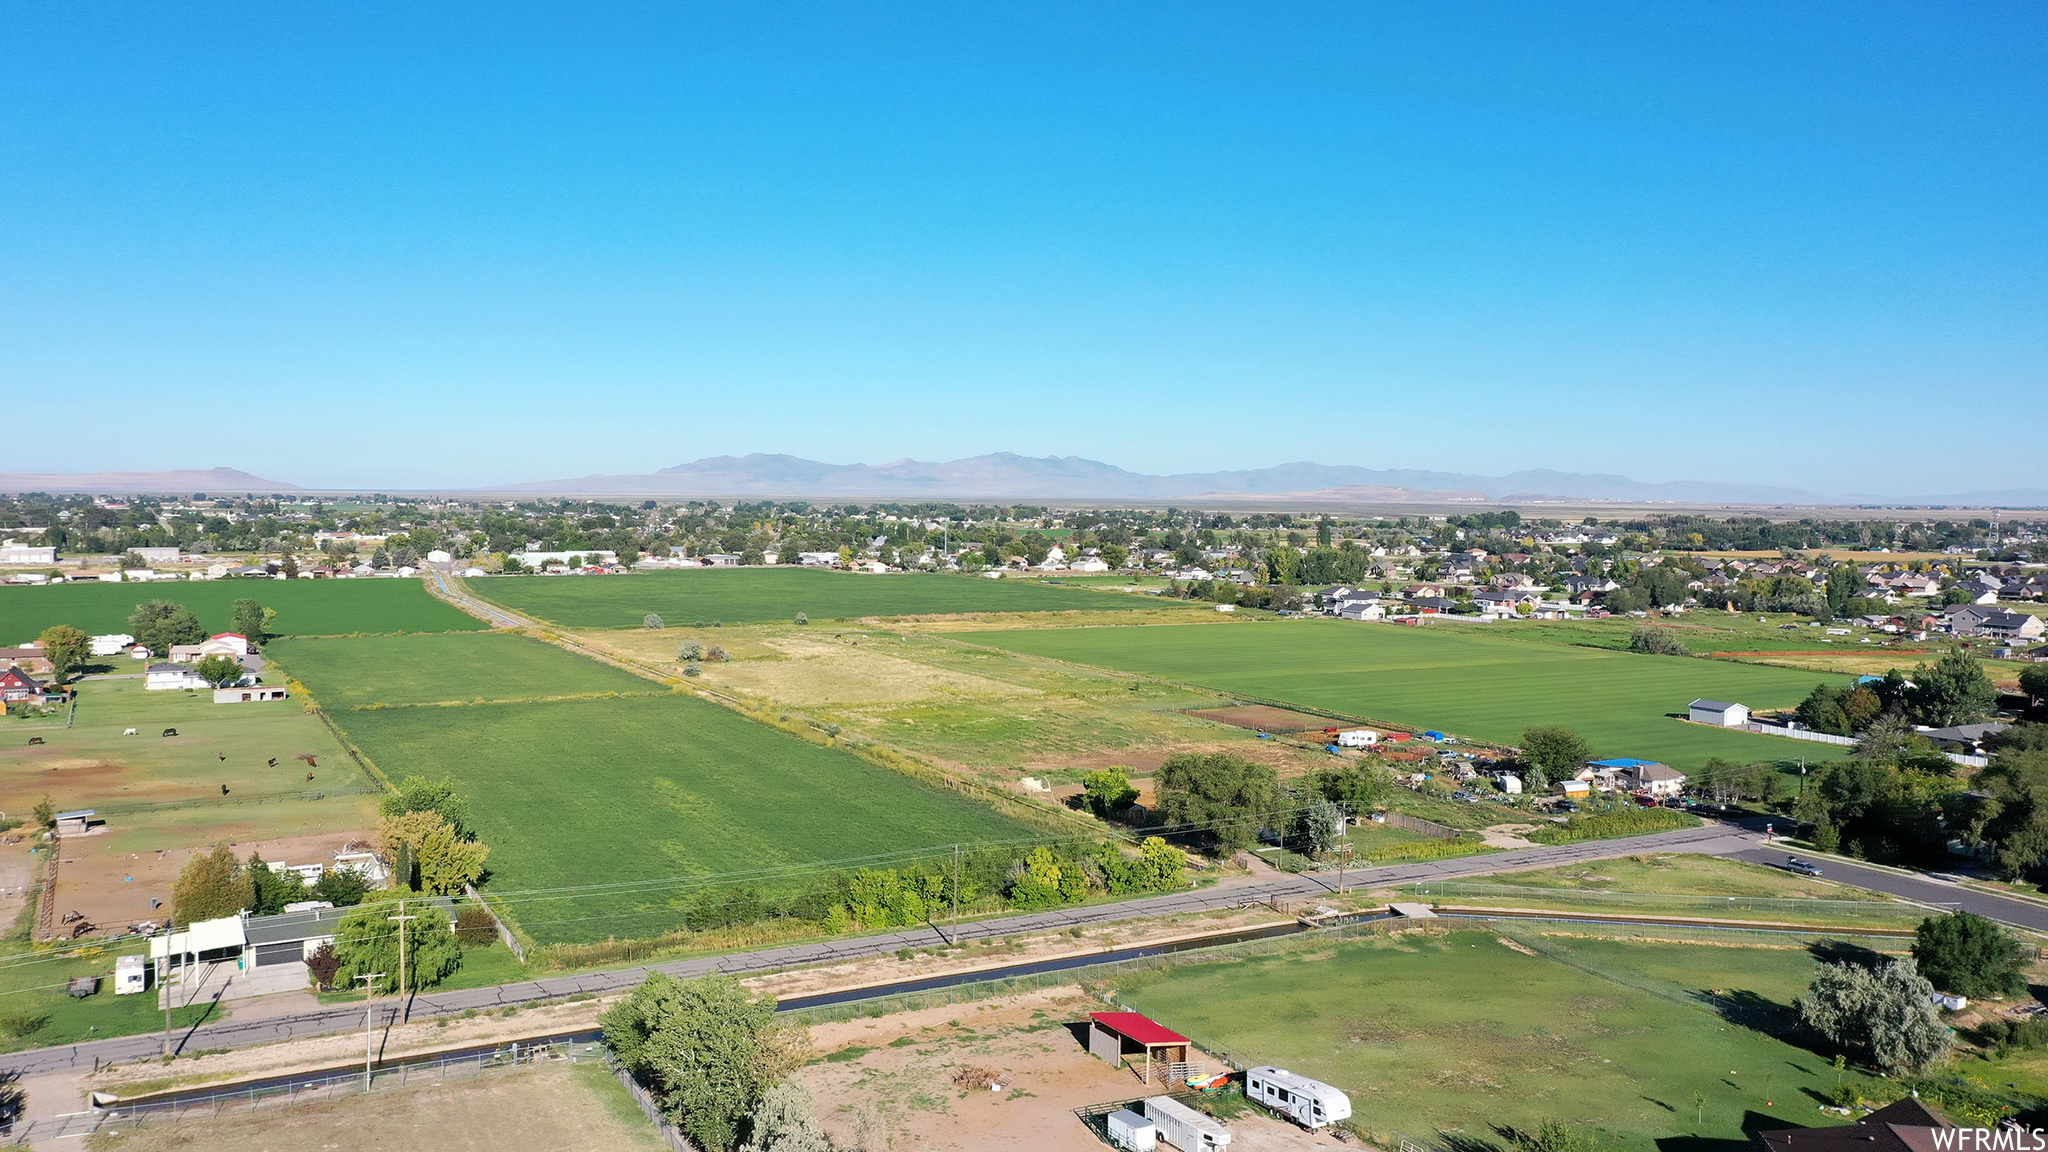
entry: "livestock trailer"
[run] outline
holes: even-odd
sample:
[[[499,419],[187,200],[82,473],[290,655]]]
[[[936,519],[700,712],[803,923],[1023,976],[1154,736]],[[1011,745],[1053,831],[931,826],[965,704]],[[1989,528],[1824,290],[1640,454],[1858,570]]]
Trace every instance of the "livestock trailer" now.
[[[1245,1097],[1289,1117],[1309,1130],[1350,1118],[1352,1111],[1348,1095],[1333,1086],[1273,1066],[1259,1066],[1246,1070]]]
[[[1210,1152],[1230,1146],[1232,1135],[1222,1123],[1167,1096],[1147,1098],[1143,1104],[1145,1117],[1157,1126],[1158,1139],[1183,1152]]]
[[[1158,1142],[1158,1127],[1142,1114],[1126,1109],[1121,1109],[1109,1114],[1105,1119],[1107,1132],[1111,1141],[1116,1147],[1132,1152],[1153,1152]]]

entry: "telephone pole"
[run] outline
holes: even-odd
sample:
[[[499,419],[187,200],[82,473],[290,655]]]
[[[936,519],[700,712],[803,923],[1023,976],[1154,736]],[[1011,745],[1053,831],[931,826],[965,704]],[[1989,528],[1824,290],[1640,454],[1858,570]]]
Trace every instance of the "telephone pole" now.
[[[383,973],[360,974],[356,978],[360,981],[367,981],[366,994],[365,1039],[366,1046],[364,1087],[368,1092],[371,1082],[372,1056],[373,1049],[372,1028],[372,1008],[374,1001],[375,981],[384,977]]]
[[[158,986],[164,1003],[165,1019],[165,1030],[163,1046],[163,1059],[170,1060],[173,1054],[172,1011],[172,995],[168,979],[170,964],[173,920],[167,916],[164,931],[165,953],[158,969]]]
[[[409,1017],[409,1001],[407,997],[406,928],[406,922],[419,917],[415,915],[406,915],[404,909],[405,901],[402,897],[399,902],[399,914],[386,918],[399,924],[400,961],[399,970],[400,1019],[401,1023]]]
[[[960,881],[960,845],[956,843],[954,847],[954,879],[952,895],[953,911],[953,920],[950,944],[957,946],[959,941],[958,933],[959,915]]]

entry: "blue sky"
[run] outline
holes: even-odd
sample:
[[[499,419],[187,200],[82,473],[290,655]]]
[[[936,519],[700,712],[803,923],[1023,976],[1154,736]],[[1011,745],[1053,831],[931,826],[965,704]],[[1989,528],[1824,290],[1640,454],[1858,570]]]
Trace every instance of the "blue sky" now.
[[[0,471],[232,466],[303,484],[403,487],[644,471],[710,454],[778,451],[838,462],[951,458],[991,451],[1088,456],[1146,472],[1255,467],[1292,460],[1494,473],[1530,466],[1896,494],[2048,484],[2048,207],[2048,9],[2038,5],[763,5],[446,5],[20,5],[0,42],[0,375],[9,393]]]

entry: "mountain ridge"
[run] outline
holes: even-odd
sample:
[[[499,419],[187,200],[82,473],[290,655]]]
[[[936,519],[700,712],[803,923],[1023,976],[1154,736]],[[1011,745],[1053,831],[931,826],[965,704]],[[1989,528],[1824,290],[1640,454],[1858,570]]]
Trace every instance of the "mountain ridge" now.
[[[0,473],[0,492],[107,493],[183,494],[205,492],[237,493],[273,493],[308,491],[302,486],[268,479],[229,467],[217,467],[209,470],[181,469],[153,471],[112,471],[66,474]]]

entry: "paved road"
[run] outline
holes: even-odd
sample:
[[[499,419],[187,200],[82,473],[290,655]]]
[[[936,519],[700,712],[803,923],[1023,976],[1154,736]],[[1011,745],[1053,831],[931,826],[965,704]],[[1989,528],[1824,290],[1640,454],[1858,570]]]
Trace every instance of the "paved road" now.
[[[928,927],[876,936],[807,944],[414,997],[411,1016],[415,1020],[566,997],[578,993],[606,994],[629,990],[654,970],[686,978],[715,971],[742,975],[861,959],[945,942],[942,931]],[[1755,838],[1720,826],[1707,826],[1645,836],[1356,870],[1346,877],[1351,887],[1379,887],[1428,880],[1460,878],[1646,852],[1679,850],[1728,855],[1756,844]],[[1212,887],[1090,907],[1030,913],[962,924],[961,939],[983,939],[1233,907],[1248,899],[1296,900],[1334,892],[1337,876],[1304,874],[1256,884]],[[362,1028],[364,1008],[344,1006],[279,1018],[203,1025],[174,1035],[176,1050],[242,1047]],[[13,1068],[28,1078],[160,1056],[164,1039],[159,1032],[0,1056],[0,1068]],[[379,1025],[396,1011],[396,1000],[375,1007]]]
[[[1961,909],[2021,927],[2048,932],[2048,906],[1968,888],[1943,877],[1920,873],[1910,874],[1888,869],[1865,866],[1833,858],[1808,858],[1821,867],[1827,879],[1928,904]],[[1782,864],[1788,856],[1784,849],[1752,847],[1718,854],[1749,862],[1770,865]]]
[[[429,569],[430,573],[443,598],[491,624],[495,628],[513,628],[534,626],[535,622],[478,598],[464,587],[453,582],[448,573],[438,569]]]

